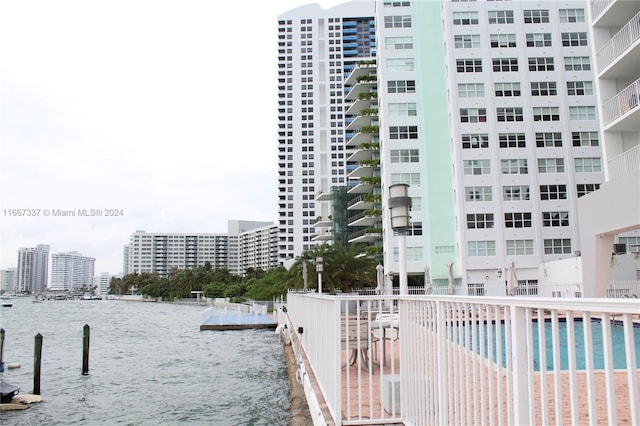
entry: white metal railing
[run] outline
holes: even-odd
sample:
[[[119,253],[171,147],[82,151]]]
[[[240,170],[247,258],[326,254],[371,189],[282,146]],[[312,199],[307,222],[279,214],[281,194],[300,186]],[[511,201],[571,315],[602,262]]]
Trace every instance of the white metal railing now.
[[[603,120],[605,125],[607,125],[618,118],[640,105],[640,78],[621,91],[615,96],[603,104]]]
[[[640,424],[639,379],[640,328],[633,326],[640,321],[638,300],[632,299],[565,299],[549,298],[438,296],[367,296],[355,297],[289,293],[288,313],[291,323],[299,332],[300,344],[318,381],[318,386],[333,418],[328,421],[343,425],[400,423],[407,425],[466,424],[582,424],[617,423]]]
[[[598,71],[600,72],[609,65],[628,48],[640,38],[640,12],[632,17],[627,24],[618,31],[596,54],[596,58],[598,66]]]
[[[591,0],[591,10],[592,20],[595,21],[610,4],[614,2],[616,0]]]
[[[609,180],[611,180],[625,176],[640,169],[640,145],[638,145],[612,158],[608,163]]]

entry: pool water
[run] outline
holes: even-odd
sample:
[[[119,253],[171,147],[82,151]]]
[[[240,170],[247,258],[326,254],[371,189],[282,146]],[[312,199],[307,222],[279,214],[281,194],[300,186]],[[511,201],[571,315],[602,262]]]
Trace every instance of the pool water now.
[[[613,365],[614,369],[626,369],[624,328],[620,325],[612,325],[611,330]],[[594,369],[604,369],[604,346],[601,322],[597,320],[592,320],[591,329],[591,336],[593,348]],[[586,349],[584,343],[584,325],[582,319],[574,319],[576,369],[585,370],[586,366],[585,357]],[[558,324],[559,334],[560,370],[569,370],[568,350],[567,322],[561,319]],[[552,328],[549,320],[543,322],[545,339],[546,370],[552,372],[555,368],[553,354]],[[534,356],[534,371],[540,371],[540,347],[538,330],[540,323],[534,320],[532,325]],[[490,327],[484,326],[481,331],[479,326],[476,330],[476,353],[480,354],[480,333],[484,332],[484,342],[483,355],[488,357],[488,348],[489,340],[487,336]],[[635,350],[636,366],[640,366],[640,328],[634,328],[632,333]],[[502,366],[506,368],[506,359],[505,324],[501,321],[501,336]],[[496,342],[496,327],[495,323],[491,326],[493,361],[497,363]]]

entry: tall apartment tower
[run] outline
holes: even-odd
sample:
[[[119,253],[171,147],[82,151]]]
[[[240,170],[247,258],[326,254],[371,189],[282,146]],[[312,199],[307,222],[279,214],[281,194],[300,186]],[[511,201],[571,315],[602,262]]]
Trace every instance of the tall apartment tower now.
[[[279,244],[278,248],[280,264],[291,262],[296,256],[333,237],[323,238],[322,232],[332,225],[331,194],[333,188],[345,188],[347,184],[347,153],[345,133],[345,114],[346,110],[344,78],[360,61],[374,59],[376,50],[374,12],[375,2],[349,2],[326,11],[316,4],[300,7],[280,15],[278,25],[278,163],[279,221],[278,226]]]
[[[434,288],[446,286],[452,273],[457,293],[476,295],[506,295],[507,266],[514,264],[521,291],[536,295],[540,264],[580,255],[577,198],[597,189],[604,180],[598,106],[585,0],[549,1],[371,1],[376,23],[370,25],[377,44],[373,63],[359,60],[344,70],[344,98],[341,102],[345,132],[345,163],[335,165],[345,168],[347,193],[353,196],[365,182],[381,185],[361,199],[348,198],[347,207],[370,203],[362,215],[381,213],[385,274],[395,277],[401,269],[399,263],[399,240],[391,228],[388,211],[388,187],[396,183],[407,183],[412,201],[411,226],[406,237],[407,272],[419,280],[428,268]],[[327,217],[333,209],[315,202],[315,212],[305,213],[304,180],[310,147],[314,149],[316,187],[323,196],[341,183],[328,180],[318,182],[318,169],[341,175],[318,160],[327,158],[322,142],[309,145],[308,133],[297,133],[308,128],[308,100],[324,99],[324,86],[316,79],[311,87],[301,74],[287,71],[299,65],[320,67],[323,50],[314,50],[312,63],[293,55],[304,55],[296,43],[287,46],[289,31],[301,40],[320,38],[332,31],[315,31],[314,23],[353,7],[353,15],[363,16],[370,2],[352,2],[325,12],[315,6],[302,7],[280,17],[280,241],[281,257],[290,258],[309,248],[305,232],[295,218]],[[314,136],[321,135],[322,123],[314,122]],[[328,129],[341,126],[330,122]],[[349,219],[350,226],[361,222]]]
[[[0,271],[0,291],[10,293],[15,292],[16,290],[17,269],[15,268],[8,268]]]
[[[47,289],[49,252],[50,246],[42,244],[32,248],[18,248],[17,285],[16,291],[21,292],[42,292]]]
[[[583,264],[583,279],[586,296],[601,297],[606,296],[606,285],[609,281],[609,266],[612,249],[617,242],[615,251],[640,252],[640,5],[639,1],[603,0],[591,0],[588,12],[594,56],[593,67],[596,73],[596,84],[602,121],[602,137],[607,181],[596,191],[580,199],[579,206]],[[635,269],[640,271],[640,260]]]
[[[94,281],[94,272],[95,258],[87,257],[75,251],[71,252],[51,253],[51,281],[49,287],[50,290],[67,290],[71,291],[83,289],[88,291],[93,289]]]

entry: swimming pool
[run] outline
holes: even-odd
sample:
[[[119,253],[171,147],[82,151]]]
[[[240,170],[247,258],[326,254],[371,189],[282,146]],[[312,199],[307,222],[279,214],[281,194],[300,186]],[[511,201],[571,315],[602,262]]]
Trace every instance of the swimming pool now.
[[[491,331],[492,355],[492,360],[497,363],[496,326],[494,322],[489,328],[486,324],[482,327],[476,327],[475,342],[476,353],[481,354],[481,347],[483,356],[488,357],[489,331]],[[623,326],[611,324],[611,333],[613,360],[614,369],[626,369],[624,330]],[[593,351],[594,369],[604,369],[604,346],[601,322],[597,320],[591,320],[591,335]],[[584,326],[582,318],[575,318],[574,323],[576,368],[584,371],[586,367],[585,356],[586,350],[584,342]],[[568,351],[567,324],[565,318],[558,321],[559,336],[560,370],[569,370]],[[550,320],[546,320],[542,323],[544,327],[546,368],[547,371],[554,371],[552,326]],[[534,355],[534,371],[540,371],[540,346],[538,329],[541,324],[535,319],[531,324]],[[507,357],[505,323],[501,320],[501,336],[500,340],[502,357],[501,363],[506,369],[506,355]],[[640,366],[640,328],[633,328],[633,337],[635,350],[636,366]],[[484,342],[484,348],[479,345],[481,334]]]

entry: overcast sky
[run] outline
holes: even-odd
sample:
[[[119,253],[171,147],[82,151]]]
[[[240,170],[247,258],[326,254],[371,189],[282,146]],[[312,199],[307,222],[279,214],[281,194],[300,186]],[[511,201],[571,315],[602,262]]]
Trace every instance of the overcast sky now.
[[[18,248],[49,243],[52,252],[76,251],[96,259],[95,273],[122,271],[122,249],[134,231],[161,232],[227,233],[227,220],[277,221],[277,15],[314,1],[294,0],[255,0],[226,2],[215,0],[159,0],[51,1],[3,0],[0,4],[0,177],[1,251],[0,268],[16,267]],[[52,217],[55,209],[78,211],[82,209],[102,210],[102,217]],[[14,209],[40,209],[34,216],[14,216]],[[345,1],[321,0],[315,2],[328,8]],[[104,216],[112,208],[119,216]]]

